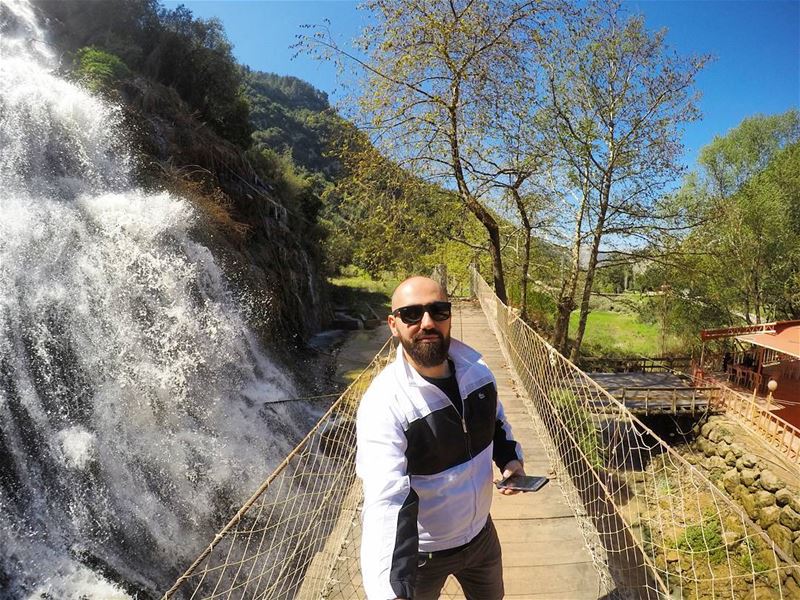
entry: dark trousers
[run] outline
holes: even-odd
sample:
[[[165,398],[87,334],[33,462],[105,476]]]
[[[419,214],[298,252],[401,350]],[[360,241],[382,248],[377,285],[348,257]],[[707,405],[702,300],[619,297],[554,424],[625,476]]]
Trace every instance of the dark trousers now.
[[[414,600],[434,600],[438,598],[448,576],[452,574],[459,582],[467,600],[501,600],[504,595],[501,548],[495,527],[489,517],[486,527],[469,543],[455,552],[423,553],[419,555],[418,569]]]

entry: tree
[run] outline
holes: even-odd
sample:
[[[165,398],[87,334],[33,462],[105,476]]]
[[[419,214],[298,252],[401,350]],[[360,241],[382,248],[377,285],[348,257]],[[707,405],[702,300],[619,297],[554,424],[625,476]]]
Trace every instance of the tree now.
[[[498,174],[491,165],[497,150],[496,130],[488,115],[513,112],[513,104],[528,101],[520,84],[525,78],[525,70],[534,65],[533,56],[537,49],[537,18],[543,14],[542,1],[514,2],[509,0],[445,1],[372,0],[365,3],[373,18],[360,40],[361,58],[340,48],[324,28],[305,40],[306,45],[326,56],[357,65],[363,75],[360,108],[366,126],[373,133],[377,146],[404,166],[456,191],[461,202],[482,224],[488,236],[495,290],[502,301],[508,302],[502,261],[500,228],[486,201]]]
[[[571,302],[570,294],[578,279],[580,247],[587,240],[590,248],[580,305],[580,318],[571,355],[573,361],[579,356],[602,240],[611,230],[618,235],[637,235],[651,227],[659,193],[680,171],[680,126],[699,117],[692,91],[696,76],[706,62],[706,57],[681,58],[669,52],[664,40],[665,31],[647,32],[642,16],[624,18],[618,3],[591,3],[580,20],[566,23],[563,37],[553,37],[551,49],[542,57],[547,75],[553,126],[567,178],[576,188],[577,205],[572,248],[573,263],[560,299],[556,334],[565,340]],[[584,226],[589,238],[584,237]]]
[[[351,128],[342,131],[331,152],[341,164],[341,174],[327,199],[326,219],[333,234],[328,244],[328,252],[332,257],[339,257],[339,265],[331,264],[332,270],[344,263],[351,263],[365,270],[372,276],[377,276],[383,271],[410,273],[419,271],[422,257],[435,251],[442,242],[457,233],[463,226],[462,207],[453,193],[426,182],[401,167],[380,153],[363,132]]]
[[[779,150],[800,140],[800,113],[796,108],[782,114],[766,116],[758,115],[744,119],[741,124],[723,136],[717,136],[701,150],[698,161],[705,190],[709,195],[721,201],[731,196],[756,174],[764,170]]]
[[[724,136],[719,136],[701,150],[698,170],[688,177],[675,200],[706,217],[706,225],[691,232],[682,239],[674,262],[651,268],[647,274],[650,286],[657,287],[667,280],[671,283],[671,322],[675,331],[689,336],[704,328],[800,317],[800,152],[800,134],[797,129],[798,113],[794,110],[780,115],[751,117]]]

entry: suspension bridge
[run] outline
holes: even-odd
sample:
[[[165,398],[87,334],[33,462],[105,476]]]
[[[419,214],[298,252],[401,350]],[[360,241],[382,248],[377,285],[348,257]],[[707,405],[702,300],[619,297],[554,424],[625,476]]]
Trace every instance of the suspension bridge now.
[[[499,300],[481,278],[474,274],[473,287],[479,303],[462,303],[454,316],[453,333],[480,350],[497,377],[500,396],[526,452],[526,469],[533,474],[550,474],[553,483],[535,494],[495,498],[492,511],[503,546],[507,597],[522,599],[741,599],[800,599],[800,566],[791,549],[776,543],[734,500],[660,438],[623,401],[609,393],[551,347]],[[364,598],[358,567],[361,488],[354,469],[356,407],[373,376],[389,362],[393,350],[389,341],[370,364],[216,536],[163,598],[334,599]],[[446,584],[442,598],[463,598],[454,579]]]

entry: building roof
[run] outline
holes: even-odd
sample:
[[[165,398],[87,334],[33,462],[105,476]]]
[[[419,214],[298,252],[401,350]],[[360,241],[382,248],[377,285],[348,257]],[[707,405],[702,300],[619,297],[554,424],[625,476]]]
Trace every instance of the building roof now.
[[[775,329],[771,332],[768,331],[735,336],[737,340],[771,349],[794,357],[800,358],[800,324],[796,321],[790,321],[781,323],[775,323]]]

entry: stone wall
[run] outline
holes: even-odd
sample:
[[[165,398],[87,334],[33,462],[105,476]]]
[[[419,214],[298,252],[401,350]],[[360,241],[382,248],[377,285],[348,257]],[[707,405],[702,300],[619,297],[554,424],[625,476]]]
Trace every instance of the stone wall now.
[[[765,462],[743,445],[744,436],[736,435],[738,426],[729,419],[721,416],[713,416],[696,431],[697,435],[693,444],[694,454],[687,455],[688,460],[703,470],[740,505],[752,520],[766,531],[770,538],[791,558],[800,562],[800,493],[796,486],[787,485]]]

